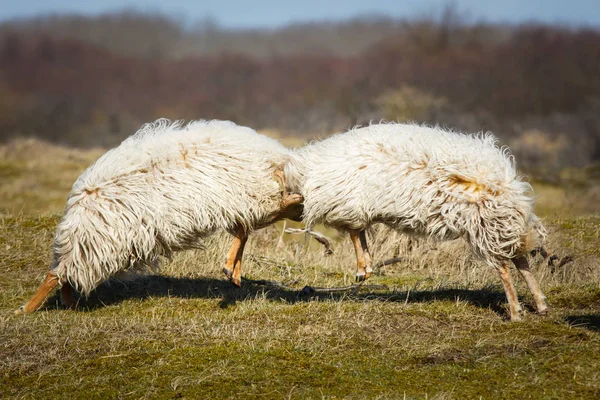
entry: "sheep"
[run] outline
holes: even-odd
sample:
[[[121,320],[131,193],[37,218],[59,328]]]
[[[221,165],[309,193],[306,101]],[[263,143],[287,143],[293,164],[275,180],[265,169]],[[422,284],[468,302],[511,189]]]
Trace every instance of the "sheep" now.
[[[49,273],[31,300],[15,312],[34,312],[54,288],[60,285],[63,305],[73,308],[72,287],[86,295],[108,278],[124,271],[144,271],[157,268],[159,256],[170,257],[173,252],[198,247],[202,238],[218,230],[227,230],[235,236],[222,270],[234,285],[241,286],[241,260],[249,232],[284,218],[299,219],[302,196],[286,193],[283,168],[289,157],[289,151],[277,141],[257,133],[253,130],[227,121],[194,121],[187,124],[160,119],[142,126],[136,133],[102,156],[76,180],[69,195],[63,216],[57,227],[53,247],[53,260]]]
[[[383,123],[354,129],[305,146],[297,151],[285,168],[286,179],[292,191],[300,193],[304,198],[304,219],[308,227],[321,223],[349,233],[357,256],[357,281],[363,281],[373,273],[365,230],[374,223],[383,223],[398,231],[445,240],[465,237],[474,253],[498,271],[507,296],[511,320],[519,320],[522,311],[509,272],[509,259],[513,262],[524,278],[533,294],[539,314],[544,314],[547,309],[544,296],[537,281],[530,271],[526,255],[529,250],[541,244],[547,233],[533,210],[532,188],[516,172],[514,160],[507,148],[498,148],[496,139],[490,134],[467,135],[435,127],[420,126],[415,124]]]

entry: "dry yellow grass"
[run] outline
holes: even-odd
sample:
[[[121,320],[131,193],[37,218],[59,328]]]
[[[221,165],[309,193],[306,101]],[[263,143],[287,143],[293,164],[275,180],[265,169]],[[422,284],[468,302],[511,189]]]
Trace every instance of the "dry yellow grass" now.
[[[553,272],[540,260],[533,266],[553,309],[546,318],[530,312],[523,323],[506,323],[505,297],[495,272],[473,260],[462,240],[440,243],[406,237],[377,227],[370,234],[375,262],[399,255],[403,261],[379,269],[369,282],[388,287],[349,293],[314,296],[302,295],[304,285],[319,287],[348,285],[354,280],[355,260],[349,240],[329,230],[324,231],[334,239],[334,256],[324,256],[322,246],[301,236],[284,235],[284,243],[278,245],[282,224],[257,231],[248,243],[243,268],[245,277],[283,282],[287,289],[245,282],[243,290],[233,288],[220,272],[230,237],[219,234],[207,239],[205,249],[177,254],[172,261],[165,260],[160,275],[102,285],[89,299],[80,299],[79,311],[61,311],[55,294],[39,312],[29,316],[15,316],[11,312],[30,297],[49,266],[52,235],[72,182],[101,152],[70,150],[29,141],[17,141],[1,147],[0,257],[0,397],[7,398],[89,398],[435,398],[597,398],[600,393],[600,370],[596,355],[600,353],[600,276],[599,272],[600,216],[586,211],[581,196],[564,195],[565,202],[554,202],[562,188],[536,185],[538,200],[551,231],[548,247],[561,258],[572,254],[575,259]],[[515,276],[522,301],[531,312],[531,298],[522,282]],[[578,205],[568,208],[570,198]]]

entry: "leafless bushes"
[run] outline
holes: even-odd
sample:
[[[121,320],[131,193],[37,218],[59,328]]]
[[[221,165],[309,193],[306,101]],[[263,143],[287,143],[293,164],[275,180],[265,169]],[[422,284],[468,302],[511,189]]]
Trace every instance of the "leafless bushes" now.
[[[128,13],[91,18],[58,17],[0,24],[0,140],[19,135],[30,135],[73,145],[114,145],[142,122],[160,117],[195,119],[201,117],[228,119],[260,129],[273,128],[311,138],[373,119],[411,119],[454,127],[467,132],[492,130],[505,142],[531,129],[563,135],[575,151],[558,159],[558,165],[583,165],[600,159],[600,80],[600,31],[543,26],[513,27],[469,24],[448,9],[438,20],[402,21],[367,18],[336,24],[296,25],[272,32],[231,32],[205,20],[197,29],[185,30],[175,20],[155,15]],[[535,150],[528,149],[534,170],[538,168]],[[313,38],[308,44],[298,42],[298,37]],[[399,105],[397,96],[410,99]],[[114,40],[115,35],[128,40]]]

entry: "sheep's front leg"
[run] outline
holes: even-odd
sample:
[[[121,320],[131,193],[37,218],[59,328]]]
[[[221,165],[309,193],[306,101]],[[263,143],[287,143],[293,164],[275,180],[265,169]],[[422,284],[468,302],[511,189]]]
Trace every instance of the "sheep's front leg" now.
[[[520,321],[522,309],[519,303],[517,294],[514,286],[512,282],[508,265],[506,262],[503,262],[497,269],[501,278],[509,305],[511,321]]]
[[[245,245],[247,241],[248,237],[244,229],[240,226],[237,230],[233,240],[232,245],[228,253],[226,262],[223,271],[229,279],[231,283],[238,287],[241,287],[241,262]]]
[[[365,279],[367,279],[371,276],[373,272],[372,265],[372,260],[368,247],[366,235],[366,230],[362,230],[359,235],[360,237],[361,246],[364,254],[366,264],[365,267]]]
[[[366,280],[371,276],[373,271],[371,267],[371,258],[368,249],[366,239],[365,231],[350,230],[350,236],[355,250],[357,261],[357,265],[356,282],[361,282]]]
[[[26,313],[31,313],[35,311],[40,307],[42,303],[51,291],[57,287],[59,283],[59,279],[54,273],[50,272],[38,288],[36,292],[32,298],[24,305],[15,311],[15,314]]]
[[[545,297],[536,279],[530,270],[528,260],[522,256],[511,259],[525,280],[535,300],[538,313],[543,315],[547,313],[547,306],[545,301]]]

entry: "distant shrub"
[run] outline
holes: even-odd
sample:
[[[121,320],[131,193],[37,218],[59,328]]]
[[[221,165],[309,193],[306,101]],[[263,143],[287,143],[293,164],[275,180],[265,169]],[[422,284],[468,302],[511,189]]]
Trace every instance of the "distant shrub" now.
[[[519,136],[510,141],[510,146],[516,157],[519,169],[523,170],[534,176],[535,178],[550,181],[555,181],[559,178],[561,166],[561,161],[565,152],[568,148],[569,143],[566,137],[562,134],[554,135],[538,130],[529,130],[524,132]]]
[[[396,90],[389,91],[378,97],[375,102],[379,107],[384,118],[388,120],[401,122],[427,120],[440,109],[444,107],[447,103],[447,99],[440,97],[436,97],[426,92],[411,86],[403,86]]]
[[[115,145],[140,123],[160,117],[175,119],[212,118],[230,120],[258,129],[273,128],[304,138],[327,135],[354,125],[382,119],[401,121],[412,120],[474,132],[491,130],[505,140],[533,127],[545,132],[562,132],[573,144],[552,162],[579,168],[600,159],[600,30],[533,25],[511,26],[466,23],[449,7],[437,19],[421,21],[369,20],[294,26],[273,31],[233,32],[215,27],[207,20],[200,31],[186,31],[175,21],[158,15],[127,13],[94,18],[42,18],[38,20],[0,23],[0,142],[21,135],[39,137],[57,143],[82,146]],[[523,166],[534,169],[548,156],[525,142]]]

